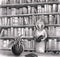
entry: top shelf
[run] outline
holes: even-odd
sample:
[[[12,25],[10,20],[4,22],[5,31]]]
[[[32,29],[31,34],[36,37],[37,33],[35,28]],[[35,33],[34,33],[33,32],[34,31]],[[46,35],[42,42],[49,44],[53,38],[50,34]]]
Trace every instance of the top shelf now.
[[[60,2],[35,2],[33,3],[27,3],[15,4],[4,4],[0,5],[0,8],[7,7],[19,7],[30,6],[42,5],[47,4],[60,4]]]

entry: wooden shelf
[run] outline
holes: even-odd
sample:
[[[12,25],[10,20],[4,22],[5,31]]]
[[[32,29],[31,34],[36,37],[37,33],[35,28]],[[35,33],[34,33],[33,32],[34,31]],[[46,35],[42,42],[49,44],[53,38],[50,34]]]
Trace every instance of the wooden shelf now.
[[[7,7],[20,7],[29,6],[33,6],[45,4],[60,4],[60,2],[35,2],[33,3],[27,3],[15,4],[4,4],[0,5],[0,8]]]
[[[16,15],[0,15],[0,17],[17,17],[28,16],[32,16],[34,14],[16,14],[18,15],[14,14]]]
[[[48,36],[48,39],[59,39],[60,37],[58,36]]]
[[[45,50],[47,51],[54,52],[55,51],[59,51],[60,53],[60,50]]]
[[[6,50],[11,51],[11,48],[1,48],[0,50]]]
[[[60,24],[48,24],[45,26],[51,26],[60,27]]]
[[[3,36],[5,37],[0,37],[0,39],[15,39],[17,37],[11,36]],[[22,39],[34,39],[33,36],[22,36]]]
[[[36,25],[20,25],[12,26],[8,25],[10,26],[7,25],[5,26],[0,26],[0,28],[9,28],[13,27],[14,28],[19,28],[30,27],[34,27]]]
[[[11,15],[0,15],[0,17],[19,17],[27,16],[31,16],[35,15],[33,16],[40,15],[60,15],[60,13],[56,12],[53,12],[49,13],[35,13],[27,14],[23,14]]]

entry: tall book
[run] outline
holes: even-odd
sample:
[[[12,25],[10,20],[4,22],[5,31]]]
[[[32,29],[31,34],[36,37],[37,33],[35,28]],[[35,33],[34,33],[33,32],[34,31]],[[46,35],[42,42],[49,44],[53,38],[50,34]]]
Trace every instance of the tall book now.
[[[29,32],[29,30],[26,26],[25,31],[25,35],[28,36]]]
[[[19,37],[22,33],[22,28],[18,28],[18,35]]]
[[[4,25],[6,26],[8,22],[8,20],[6,16],[5,19],[5,23],[4,21],[5,24]]]
[[[11,26],[13,26],[13,16],[12,18],[11,16],[10,21]]]
[[[49,15],[49,24],[53,24],[53,20],[54,22],[53,17],[52,15]]]
[[[40,13],[42,12],[42,8],[41,5],[38,5],[37,8],[37,12]]]
[[[58,11],[60,14],[60,4],[58,4]]]
[[[33,35],[33,31],[31,27],[29,30],[29,36],[32,37]]]
[[[45,24],[48,24],[49,22],[48,16],[46,15],[45,14],[44,19]]]
[[[56,27],[56,36],[58,36],[59,38],[60,34],[60,27]]]
[[[2,18],[0,18],[0,26],[2,26]]]
[[[28,25],[29,21],[28,22],[28,17],[24,17],[24,23],[23,21],[24,25]]]
[[[0,40],[0,49],[2,49],[3,44],[3,40]]]
[[[10,23],[11,19],[9,18],[7,18],[7,25],[11,25],[11,21]]]
[[[18,36],[18,32],[17,28],[14,28],[14,36],[17,37]]]
[[[42,11],[43,14],[45,12],[43,4],[41,9]]]
[[[50,5],[48,6],[49,10],[49,13],[52,12],[52,5]],[[46,7],[46,9],[47,9],[47,8]]]
[[[21,28],[23,37],[27,36],[25,34],[25,28]]]
[[[53,4],[53,12],[56,12],[57,10],[57,5],[55,4]]]
[[[0,8],[0,15],[1,17],[3,10],[2,12],[2,8]]]
[[[27,3],[31,3],[33,1],[31,0],[26,0]]]
[[[3,16],[2,21],[2,26],[6,25],[5,24],[5,18]]]
[[[18,26],[18,17],[14,17],[13,20],[13,25]]]
[[[8,32],[7,29],[4,29],[4,36],[8,36]]]
[[[8,36],[11,36],[11,29],[10,28],[6,29],[8,30]]]
[[[23,12],[23,8],[19,8],[19,13],[22,14]]]
[[[60,15],[57,15],[57,24],[60,24]]]
[[[12,15],[16,15],[16,8],[11,8],[11,13]]]
[[[23,10],[23,14],[27,14],[28,9],[25,7],[23,7],[22,10]]]
[[[28,6],[28,14],[32,13],[31,12],[31,6]]]
[[[14,36],[14,30],[12,26],[11,29],[11,36]]]

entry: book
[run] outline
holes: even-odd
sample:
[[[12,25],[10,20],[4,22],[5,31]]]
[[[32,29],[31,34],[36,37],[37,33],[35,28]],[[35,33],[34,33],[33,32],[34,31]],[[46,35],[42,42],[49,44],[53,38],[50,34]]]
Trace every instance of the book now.
[[[57,50],[57,45],[58,47],[57,43],[57,39],[54,39],[54,50]]]
[[[11,36],[11,29],[10,28],[6,29],[8,30],[8,36]]]
[[[28,9],[25,7],[22,8],[23,14],[27,14]]]
[[[31,0],[26,0],[27,3],[31,3],[33,1]]]
[[[60,15],[57,15],[57,24],[60,24]]]
[[[12,15],[16,15],[16,8],[11,8],[11,13]]]
[[[33,36],[33,32],[32,28],[29,28],[29,36],[32,37]]]
[[[49,20],[47,15],[45,15],[44,18],[44,23],[47,24],[49,23]]]
[[[2,8],[0,8],[0,15],[1,17],[3,10],[2,12]]]
[[[14,26],[18,26],[18,17],[13,17],[13,24]]]
[[[8,36],[8,32],[7,29],[4,29],[4,36]]]
[[[53,12],[57,12],[57,5],[55,4],[53,4],[52,8],[53,6]]]
[[[7,18],[7,24],[8,26],[11,25],[11,21],[10,23],[11,19],[9,18]]]
[[[20,0],[16,0],[16,4],[19,4],[20,2]]]
[[[60,14],[60,4],[58,4],[58,11]]]
[[[25,36],[28,36],[29,32],[29,30],[26,26],[25,31]]]
[[[20,5],[22,2],[22,0],[20,0]]]
[[[23,35],[22,37],[25,37],[26,36],[25,33],[25,28],[21,28],[22,32],[22,36]]]
[[[14,36],[14,29],[15,28],[11,27],[11,36]]]
[[[11,16],[10,21],[11,26],[13,26],[13,16],[12,18]]]
[[[18,35],[19,37],[22,33],[22,28],[18,28]]]
[[[33,7],[31,7],[31,12],[32,14],[35,13],[35,8]]]
[[[28,6],[28,14],[32,13],[31,12],[31,6]]]
[[[5,24],[5,18],[3,16],[1,23],[2,21],[2,26],[6,25]]]
[[[58,36],[59,38],[60,34],[60,27],[56,27],[56,36]]]
[[[0,49],[2,49],[3,45],[3,40],[0,40]]]
[[[0,26],[2,26],[2,18],[0,18]]]
[[[23,12],[23,8],[19,8],[19,14],[22,14]]]
[[[4,18],[5,20],[4,19],[5,23],[4,21],[5,24],[3,25],[7,26],[8,21],[7,17]]]
[[[17,37],[18,35],[18,29],[16,28],[14,28],[14,36]]]
[[[53,24],[53,20],[54,22],[53,17],[52,15],[49,15],[49,24]]]
[[[11,15],[11,8],[7,7],[7,15]]]
[[[23,21],[24,20],[23,24],[24,22],[24,25],[28,25],[29,24],[28,17],[24,17]]]

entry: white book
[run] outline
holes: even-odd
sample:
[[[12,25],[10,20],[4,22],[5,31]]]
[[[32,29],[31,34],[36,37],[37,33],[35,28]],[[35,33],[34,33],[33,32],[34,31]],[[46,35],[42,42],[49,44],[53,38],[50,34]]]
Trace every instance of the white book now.
[[[57,8],[57,5],[55,4],[53,4],[53,12],[56,12]]]
[[[8,36],[11,36],[11,30],[12,29],[8,28]]]
[[[58,36],[59,38],[60,34],[60,27],[56,27],[56,36]]]
[[[28,14],[32,13],[31,12],[31,6],[28,6]]]
[[[60,4],[58,4],[58,11],[60,14]]]
[[[8,20],[6,16],[5,19],[5,26],[6,26],[8,22],[7,23]]]
[[[0,18],[0,26],[2,26],[2,18]]]
[[[57,24],[60,24],[60,15],[57,15]]]

